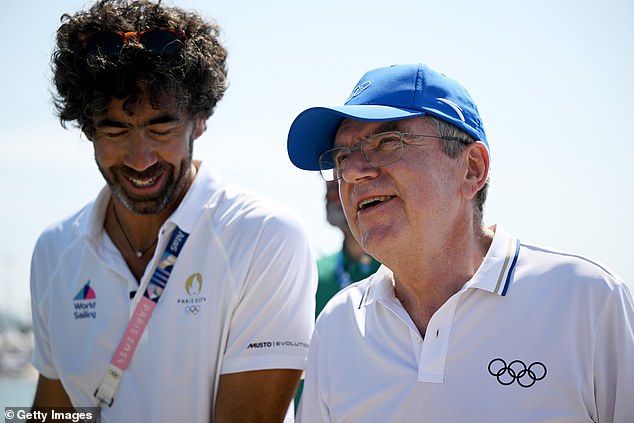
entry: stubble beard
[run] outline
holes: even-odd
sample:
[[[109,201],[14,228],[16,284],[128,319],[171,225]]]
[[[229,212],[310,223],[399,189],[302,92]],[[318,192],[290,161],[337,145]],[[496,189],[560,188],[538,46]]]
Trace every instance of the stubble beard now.
[[[188,156],[180,162],[180,168],[177,175],[174,165],[164,162],[159,162],[142,172],[137,172],[124,165],[116,166],[105,169],[97,162],[98,168],[111,190],[113,196],[127,208],[134,213],[145,215],[152,214],[159,214],[179,200],[190,185],[190,175],[192,164],[192,148],[193,144],[190,139],[190,148]],[[144,197],[137,196],[125,190],[120,181],[128,175],[141,179],[161,174],[167,175],[167,180],[161,190],[152,196]]]

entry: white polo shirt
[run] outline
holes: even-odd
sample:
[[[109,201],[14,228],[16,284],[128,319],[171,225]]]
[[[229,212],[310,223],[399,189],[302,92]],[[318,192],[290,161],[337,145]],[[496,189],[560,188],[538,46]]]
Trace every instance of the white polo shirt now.
[[[394,293],[391,271],[384,266],[373,276],[342,291],[330,301],[318,319],[310,349],[304,389],[299,414],[299,422],[514,422],[634,422],[634,314],[631,294],[620,280],[599,264],[582,257],[521,243],[498,226],[490,249],[476,274],[432,316],[423,339]]]
[[[116,394],[111,408],[103,408],[103,422],[209,422],[220,374],[275,368],[303,369],[313,327],[317,271],[304,226],[298,218],[286,208],[235,186],[220,183],[202,163],[198,175],[179,207],[161,228],[157,249],[139,286],[120,254],[103,229],[103,222],[111,191],[106,187],[94,202],[69,219],[46,230],[38,241],[33,255],[31,284],[33,320],[36,345],[33,360],[35,367],[47,378],[60,379],[75,406],[92,407],[98,403],[93,395],[98,386],[175,225],[190,234],[174,266],[167,286],[152,316]]]

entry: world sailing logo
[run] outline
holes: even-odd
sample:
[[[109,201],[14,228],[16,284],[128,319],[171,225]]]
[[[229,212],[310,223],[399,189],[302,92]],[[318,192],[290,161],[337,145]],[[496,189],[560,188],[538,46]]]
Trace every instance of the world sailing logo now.
[[[74,319],[85,319],[89,318],[94,319],[96,318],[96,295],[94,290],[90,286],[90,279],[86,283],[73,299],[74,309]]]

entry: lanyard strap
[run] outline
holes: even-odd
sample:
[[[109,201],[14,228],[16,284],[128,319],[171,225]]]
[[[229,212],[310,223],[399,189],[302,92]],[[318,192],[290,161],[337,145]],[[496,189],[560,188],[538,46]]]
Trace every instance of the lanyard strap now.
[[[142,298],[137,305],[116,351],[101,382],[94,395],[99,401],[100,406],[104,405],[111,406],[114,400],[114,396],[124,372],[128,367],[139,341],[158,302],[168,282],[172,270],[189,234],[176,227],[173,232],[159,263],[155,269]]]

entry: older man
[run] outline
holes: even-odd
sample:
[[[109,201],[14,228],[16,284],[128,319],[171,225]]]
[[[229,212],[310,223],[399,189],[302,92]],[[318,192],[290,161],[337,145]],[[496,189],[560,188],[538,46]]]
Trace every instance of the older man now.
[[[295,165],[306,170],[320,170],[326,180],[339,180],[341,201],[351,230],[364,249],[383,264],[376,274],[341,291],[323,310],[312,339],[304,393],[299,413],[300,422],[466,422],[627,422],[634,416],[634,314],[631,296],[626,286],[614,273],[590,259],[522,242],[497,225],[485,226],[483,216],[490,162],[489,146],[477,108],[467,91],[458,83],[422,64],[391,66],[370,71],[362,77],[343,106],[310,108],[299,115],[291,126],[288,139],[289,156]]]

